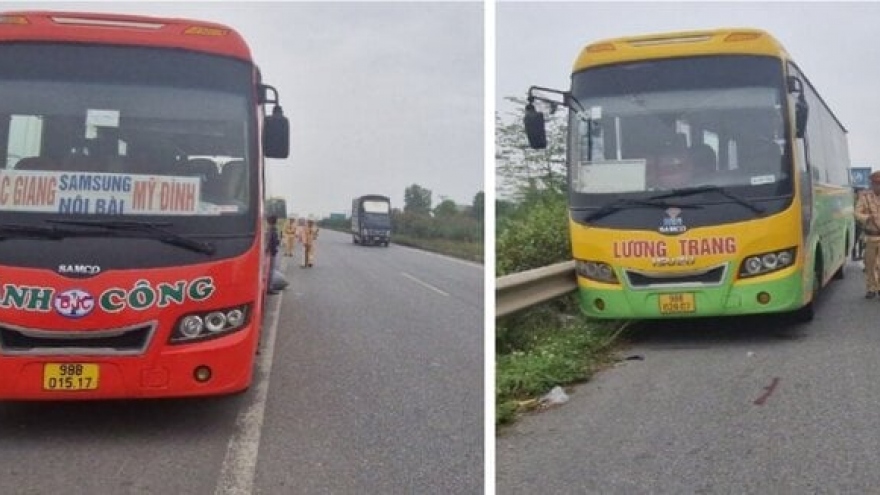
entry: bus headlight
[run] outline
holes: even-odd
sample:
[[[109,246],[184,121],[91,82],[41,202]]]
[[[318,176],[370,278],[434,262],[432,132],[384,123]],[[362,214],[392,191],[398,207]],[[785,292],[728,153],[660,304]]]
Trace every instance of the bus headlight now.
[[[178,325],[178,330],[182,337],[187,338],[195,338],[202,332],[204,325],[202,318],[196,315],[190,315],[183,318]]]
[[[761,273],[763,266],[760,258],[756,256],[746,258],[744,265],[746,274],[751,275],[755,275]]]
[[[777,255],[777,262],[785,266],[791,265],[793,262],[793,250],[789,251],[785,251],[781,252]]]
[[[739,278],[747,278],[762,275],[783,269],[791,266],[794,262],[796,252],[796,248],[789,248],[781,250],[757,254],[746,257],[741,264],[739,271]]]
[[[605,283],[611,283],[615,284],[619,283],[612,267],[606,263],[593,261],[586,261],[576,260],[575,265],[577,273],[580,276],[592,280]]]
[[[778,257],[777,253],[769,253],[761,256],[761,261],[763,266],[771,270],[776,268],[778,261]]]
[[[244,322],[245,312],[240,309],[234,309],[226,313],[226,320],[229,325],[236,326],[241,326]]]
[[[205,317],[205,326],[208,331],[214,333],[218,332],[223,330],[226,325],[227,321],[227,317],[224,313],[219,311],[214,312],[210,313]]]
[[[239,306],[190,314],[182,316],[175,325],[169,341],[170,344],[177,344],[193,342],[228,334],[241,329],[247,324],[250,313],[250,303]]]

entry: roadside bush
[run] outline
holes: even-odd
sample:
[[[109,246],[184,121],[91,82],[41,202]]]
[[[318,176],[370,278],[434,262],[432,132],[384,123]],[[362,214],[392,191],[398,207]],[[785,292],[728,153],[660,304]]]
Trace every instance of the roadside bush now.
[[[544,266],[571,259],[571,250],[568,229],[568,212],[566,198],[562,193],[548,193],[520,204],[510,218],[502,223],[496,238],[496,275],[499,276]]]
[[[482,242],[483,230],[481,222],[469,216],[459,214],[440,217],[433,217],[428,215],[405,212],[396,212],[393,217],[393,229],[395,234],[401,234],[423,239],[444,239],[453,241],[472,242]]]

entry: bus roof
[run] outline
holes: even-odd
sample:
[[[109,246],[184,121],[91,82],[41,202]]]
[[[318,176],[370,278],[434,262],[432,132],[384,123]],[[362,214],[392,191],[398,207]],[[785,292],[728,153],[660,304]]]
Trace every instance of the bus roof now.
[[[788,54],[779,42],[765,31],[749,28],[724,28],[711,30],[686,31],[607,39],[591,43],[581,51],[574,65],[573,73],[592,67],[629,61],[705,55],[729,54],[766,55],[789,59]]]
[[[164,18],[134,15],[53,11],[15,11],[0,13],[0,43],[27,41],[42,42],[64,42],[175,48],[228,56],[252,62],[250,50],[241,36],[230,27],[215,23],[195,20]]]

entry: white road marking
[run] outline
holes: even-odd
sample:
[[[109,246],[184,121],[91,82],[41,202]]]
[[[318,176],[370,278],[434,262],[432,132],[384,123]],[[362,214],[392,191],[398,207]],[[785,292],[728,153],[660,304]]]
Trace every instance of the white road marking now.
[[[237,430],[229,442],[214,495],[252,495],[256,471],[257,460],[274,354],[277,330],[283,296],[279,295],[274,300],[274,315],[269,325],[264,330],[264,345],[259,357],[257,376],[259,380],[255,385],[255,392],[253,402],[239,414],[236,423]],[[286,270],[286,263],[282,270]]]
[[[448,297],[449,295],[448,293],[432,285],[420,280],[417,278],[405,272],[401,272],[401,275],[427,288],[440,294]]]

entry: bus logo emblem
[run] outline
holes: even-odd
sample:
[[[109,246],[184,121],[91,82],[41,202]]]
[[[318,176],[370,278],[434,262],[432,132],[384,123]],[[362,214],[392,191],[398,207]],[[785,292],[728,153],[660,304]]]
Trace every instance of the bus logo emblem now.
[[[58,272],[63,275],[73,277],[88,277],[96,275],[100,273],[102,269],[97,265],[75,264],[62,264],[58,266]]]
[[[682,209],[675,207],[664,210],[667,216],[663,218],[662,223],[658,230],[664,234],[672,234],[672,235],[684,233],[687,229],[683,222],[683,220],[680,216]]]
[[[89,314],[95,308],[95,301],[92,295],[80,289],[70,289],[56,295],[53,302],[55,310],[62,316],[69,318],[80,318]]]

